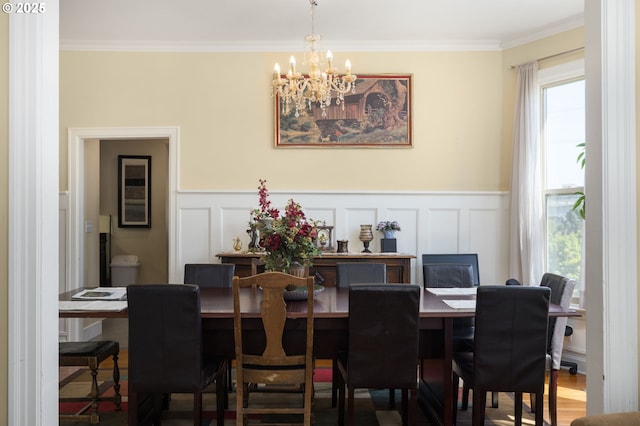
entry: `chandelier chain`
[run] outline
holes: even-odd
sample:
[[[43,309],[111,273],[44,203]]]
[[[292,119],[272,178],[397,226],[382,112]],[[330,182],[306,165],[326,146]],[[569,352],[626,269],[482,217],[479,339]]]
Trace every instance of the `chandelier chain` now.
[[[310,10],[311,18],[311,33],[314,34],[315,34],[315,19],[314,21],[315,15],[315,6],[316,8],[318,4],[317,0],[309,0],[309,2],[311,6],[311,12]]]

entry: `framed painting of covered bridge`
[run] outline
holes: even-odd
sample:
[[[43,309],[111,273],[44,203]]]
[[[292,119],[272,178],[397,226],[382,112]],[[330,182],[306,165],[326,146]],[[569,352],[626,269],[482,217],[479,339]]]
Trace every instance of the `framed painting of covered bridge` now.
[[[323,113],[322,109],[317,103],[298,111],[298,117],[294,107],[287,111],[280,101],[279,96],[275,96],[275,147],[412,147],[412,134],[411,85],[412,75],[380,74],[382,75],[358,75],[355,85],[355,89],[345,94],[343,102],[337,103],[334,97]]]

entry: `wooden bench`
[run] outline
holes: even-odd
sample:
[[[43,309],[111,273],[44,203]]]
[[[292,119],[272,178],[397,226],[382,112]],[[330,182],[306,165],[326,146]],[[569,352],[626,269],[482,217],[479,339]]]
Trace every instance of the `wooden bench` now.
[[[121,398],[119,381],[120,377],[118,364],[119,344],[117,341],[91,341],[87,342],[59,342],[59,366],[87,366],[91,371],[92,380],[91,391],[89,397],[79,398],[60,398],[60,402],[69,401],[89,401],[89,403],[80,410],[74,414],[61,414],[58,420],[63,421],[84,422],[88,421],[92,424],[99,424],[98,402],[108,400],[113,401],[116,411],[120,411]],[[115,394],[112,398],[100,398],[97,379],[99,364],[109,357],[113,357],[113,378]]]

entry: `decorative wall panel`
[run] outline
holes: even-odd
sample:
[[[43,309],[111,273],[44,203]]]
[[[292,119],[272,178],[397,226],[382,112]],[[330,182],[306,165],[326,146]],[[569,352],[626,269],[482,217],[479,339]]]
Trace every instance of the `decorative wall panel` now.
[[[403,229],[396,234],[399,252],[416,255],[412,265],[412,281],[421,284],[422,280],[420,254],[429,253],[478,252],[480,261],[481,283],[501,283],[508,277],[507,255],[508,241],[505,225],[508,221],[508,195],[500,192],[480,193],[407,193],[369,192],[365,193],[345,192],[282,192],[270,190],[270,197],[273,207],[282,208],[290,197],[301,204],[308,217],[325,222],[334,227],[334,240],[348,239],[350,252],[360,252],[364,248],[358,237],[361,223],[375,225],[382,220],[397,220]],[[177,258],[172,260],[176,276],[171,278],[176,282],[182,282],[183,265],[190,262],[201,261],[217,262],[216,253],[233,251],[233,238],[239,237],[245,251],[248,247],[249,237],[246,231],[251,209],[257,207],[257,194],[250,192],[179,192],[177,202],[179,223],[177,235]],[[374,240],[370,245],[371,251],[379,251],[381,234],[374,230]]]

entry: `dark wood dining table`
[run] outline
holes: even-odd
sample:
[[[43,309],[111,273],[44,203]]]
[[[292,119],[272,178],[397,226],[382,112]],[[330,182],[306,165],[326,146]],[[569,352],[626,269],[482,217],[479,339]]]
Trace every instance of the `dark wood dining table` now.
[[[452,355],[453,318],[474,317],[475,309],[454,309],[445,303],[444,299],[473,299],[475,296],[437,296],[422,289],[420,311],[420,347],[421,367],[420,394],[421,406],[434,424],[452,425],[453,404],[452,391],[453,386],[451,365]],[[314,356],[319,359],[332,359],[338,351],[347,349],[348,339],[348,289],[328,287],[314,296]],[[233,321],[233,297],[231,289],[211,288],[201,288],[201,313],[203,321],[203,338],[205,351],[229,358],[234,358]],[[297,321],[306,311],[306,301],[287,301],[288,316],[285,346],[294,350],[301,334],[305,332],[305,321]],[[251,321],[259,321],[261,294],[260,289],[246,289],[241,294],[243,305],[248,308],[243,327],[247,327],[251,336]],[[58,315],[62,318],[92,317],[97,318],[127,318],[127,309],[120,311],[60,311]],[[562,308],[556,305],[550,305],[549,316],[580,316],[576,311]],[[256,333],[247,339],[258,347],[262,344],[260,335]],[[60,295],[60,300],[70,300],[72,295],[80,290],[75,290]]]

